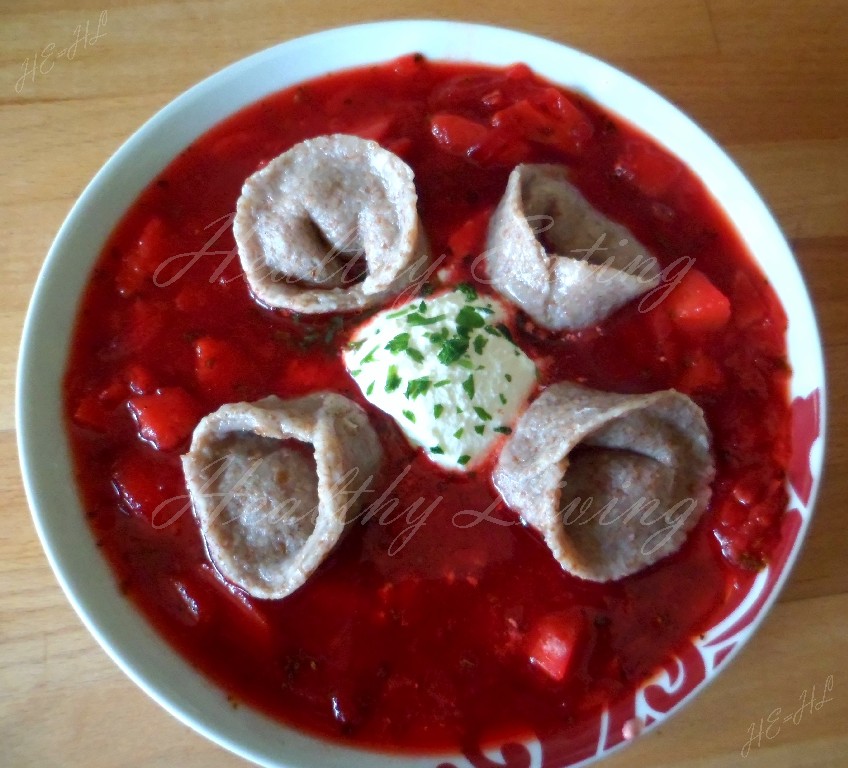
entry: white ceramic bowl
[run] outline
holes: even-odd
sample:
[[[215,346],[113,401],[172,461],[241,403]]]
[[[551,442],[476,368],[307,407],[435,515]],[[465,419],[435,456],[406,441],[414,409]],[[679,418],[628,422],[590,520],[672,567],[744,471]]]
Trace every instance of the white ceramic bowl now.
[[[183,94],[139,129],[102,168],[78,200],[56,237],[38,280],[24,330],[18,375],[17,424],[22,471],[35,524],[55,574],[81,619],[117,664],[145,691],[180,720],[235,753],[265,766],[382,767],[480,764],[480,758],[453,756],[403,758],[364,752],[330,744],[288,728],[244,707],[233,710],[219,690],[181,659],[119,592],[109,567],[98,551],[77,497],[67,442],[59,435],[63,421],[61,386],[78,301],[92,266],[120,217],[154,176],[189,143],[219,121],[265,95],[320,74],[385,60],[416,50],[433,59],[467,61],[498,65],[525,62],[541,75],[580,92],[644,130],[690,166],[724,208],[773,285],[789,315],[788,346],[792,368],[793,430],[790,500],[783,542],[769,567],[759,574],[749,594],[700,640],[685,650],[678,660],[624,703],[597,719],[597,741],[577,752],[566,744],[532,742],[511,746],[495,759],[513,765],[572,765],[589,763],[622,744],[622,724],[635,715],[652,727],[693,697],[742,646],[773,603],[796,558],[809,522],[821,472],[825,420],[824,371],[819,337],[809,299],[793,257],[772,216],[742,173],[708,136],[676,108],[643,85],[602,62],[554,42],[509,30],[454,22],[398,21],[334,29],[287,42],[234,64]]]

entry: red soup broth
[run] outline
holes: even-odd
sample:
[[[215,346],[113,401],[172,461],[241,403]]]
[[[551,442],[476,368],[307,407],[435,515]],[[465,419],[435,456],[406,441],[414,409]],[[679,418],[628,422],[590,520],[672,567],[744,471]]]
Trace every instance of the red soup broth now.
[[[270,96],[226,120],[190,145],[151,183],[122,219],[97,262],[80,306],[65,382],[65,408],[80,494],[98,545],[111,564],[122,592],[190,663],[217,682],[235,704],[249,704],[286,723],[343,742],[401,751],[461,748],[526,733],[549,734],[597,715],[599,709],[629,694],[706,627],[722,605],[747,588],[775,545],[787,499],[783,484],[789,444],[785,317],[776,297],[724,214],[691,171],[638,131],[579,95],[550,85],[521,64],[504,70],[410,58],[324,77]],[[516,312],[511,335],[539,366],[541,387],[565,379],[616,392],[648,392],[672,386],[691,395],[707,414],[717,468],[712,504],[682,550],[634,576],[604,585],[582,581],[562,571],[538,536],[497,500],[488,465],[466,475],[444,472],[408,444],[393,421],[364,400],[340,360],[350,331],[370,314],[303,316],[264,308],[252,298],[238,262],[230,223],[244,179],[300,140],[335,131],[372,138],[403,157],[414,169],[421,217],[443,274],[489,292],[482,260],[487,219],[502,194],[510,171],[519,162],[562,162],[593,204],[631,229],[666,269],[660,302],[632,302],[595,327],[562,334],[546,332]],[[337,391],[365,407],[383,442],[386,456],[378,487],[397,500],[353,521],[343,542],[303,587],[282,601],[255,600],[216,577],[189,506],[179,459],[199,418],[227,402],[299,395],[322,389]],[[543,656],[559,634],[573,641],[565,675],[560,658]]]

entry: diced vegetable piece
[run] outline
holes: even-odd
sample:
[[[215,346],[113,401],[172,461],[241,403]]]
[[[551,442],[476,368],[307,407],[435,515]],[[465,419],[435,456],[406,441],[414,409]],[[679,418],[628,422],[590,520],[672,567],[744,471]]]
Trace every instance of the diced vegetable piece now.
[[[151,393],[155,388],[155,379],[149,370],[140,364],[136,363],[130,365],[123,373],[124,380],[132,393],[139,395]]]
[[[95,393],[90,393],[80,400],[73,415],[74,422],[83,427],[95,430],[102,433],[107,432],[113,419],[112,409],[106,404]]]
[[[157,504],[158,492],[156,474],[152,472],[149,462],[142,457],[135,453],[128,453],[119,457],[116,462],[112,476],[112,483],[127,510],[138,516],[150,515]]]
[[[646,142],[630,141],[625,147],[614,167],[615,173],[626,180],[645,194],[651,197],[659,197],[668,191],[683,171],[682,165],[673,158]]]
[[[195,372],[198,382],[205,391],[220,399],[236,399],[244,395],[256,379],[256,368],[240,350],[228,342],[211,337],[203,337],[196,342],[195,347],[196,359]]]
[[[394,116],[383,115],[375,117],[352,128],[345,133],[365,139],[382,142],[388,135],[394,121]]]
[[[727,297],[718,290],[702,272],[692,268],[685,275],[681,281],[669,294],[666,299],[667,310],[676,326],[687,333],[696,334],[713,332],[725,326],[731,315],[730,303]]]
[[[125,254],[122,265],[116,276],[116,284],[119,291],[122,295],[129,296],[135,294],[148,283],[163,257],[162,255],[168,236],[167,227],[159,217],[155,216],[148,221],[142,230],[138,240],[136,246]]]
[[[593,128],[587,117],[563,96],[556,104],[556,112],[552,115],[544,108],[535,105],[528,100],[522,100],[496,113],[492,118],[492,126],[508,129],[535,142],[554,146],[570,154],[576,154],[581,151],[586,141],[592,136]]]
[[[489,207],[468,218],[448,239],[448,246],[454,255],[461,258],[471,255],[477,255],[484,246],[486,234],[492,211]]]
[[[139,351],[153,342],[157,336],[165,327],[165,313],[162,307],[156,302],[139,299],[135,299],[129,313],[129,320],[126,334],[127,344],[131,351]]]
[[[582,632],[582,620],[576,614],[554,613],[544,617],[535,625],[528,636],[527,653],[531,664],[542,671],[553,680],[559,682],[565,679],[573,662]]]
[[[700,349],[696,349],[684,362],[686,369],[676,385],[677,389],[683,392],[690,393],[699,391],[716,389],[724,382],[724,376],[718,363],[707,355]]]
[[[190,436],[201,416],[200,408],[189,394],[179,387],[161,388],[154,393],[131,398],[128,403],[131,412],[137,424],[140,437],[160,450],[171,450],[177,448]]]
[[[441,147],[450,154],[458,156],[467,156],[479,148],[489,134],[490,129],[486,126],[458,115],[442,113],[432,116],[430,123],[430,129],[432,134]]]

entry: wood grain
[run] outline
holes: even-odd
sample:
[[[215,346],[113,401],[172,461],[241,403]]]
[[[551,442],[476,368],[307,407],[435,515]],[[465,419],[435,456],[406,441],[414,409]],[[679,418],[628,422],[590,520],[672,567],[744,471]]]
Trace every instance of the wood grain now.
[[[848,398],[848,114],[848,5],[840,0],[804,4],[774,0],[638,0],[626,4],[612,0],[538,1],[532,5],[500,0],[470,6],[453,0],[281,2],[119,0],[108,8],[71,0],[33,0],[0,7],[1,230],[4,252],[0,262],[0,492],[4,519],[0,535],[0,742],[3,765],[26,767],[178,766],[212,768],[245,764],[177,723],[124,677],[89,636],[62,595],[37,541],[19,480],[13,418],[15,364],[23,318],[36,276],[52,238],[76,197],[107,158],[140,124],[184,89],[233,61],[275,43],[326,27],[384,18],[457,18],[513,27],[553,37],[623,67],[677,103],[729,150],[764,196],[793,244],[814,299],[825,342],[830,389],[830,424],[825,481],[808,545],[775,610],[732,667],[684,712],[606,763],[610,766],[783,766],[834,767],[848,764],[848,595],[844,550],[848,536],[848,417],[842,405]],[[822,686],[830,674],[834,680],[833,701],[741,757],[750,726],[777,708],[793,712],[804,690]],[[87,48],[79,45],[73,60],[56,59],[50,71],[22,81],[23,64],[52,43],[59,49],[73,43],[75,26],[88,22],[92,33],[102,10],[109,11],[105,35]]]

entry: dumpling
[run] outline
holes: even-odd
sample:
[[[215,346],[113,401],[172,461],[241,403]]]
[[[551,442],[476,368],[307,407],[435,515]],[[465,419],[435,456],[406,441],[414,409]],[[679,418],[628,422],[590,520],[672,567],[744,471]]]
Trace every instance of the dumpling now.
[[[593,581],[614,580],[636,572],[679,549],[709,503],[714,466],[709,447],[709,431],[700,408],[689,398],[673,389],[644,395],[624,395],[597,391],[567,382],[550,386],[528,407],[501,453],[492,478],[507,505],[519,514],[525,523],[538,530],[562,567],[576,576]]]
[[[346,521],[358,511],[381,463],[382,452],[375,432],[362,408],[341,395],[325,392],[285,401],[272,396],[253,403],[226,404],[201,420],[194,433],[189,453],[181,458],[194,509],[210,558],[223,576],[255,597],[270,599],[282,598],[301,586],[340,540]]]
[[[429,261],[428,244],[419,218],[412,170],[401,159],[373,141],[337,134],[306,140],[282,154],[247,179],[237,203],[233,229],[243,269],[254,295],[267,306],[307,313],[344,312],[377,305],[422,278]]]
[[[491,219],[486,250],[487,269],[495,289],[522,309],[538,324],[550,330],[575,330],[601,321],[619,307],[660,284],[660,272],[657,262],[626,228],[610,220],[591,205],[568,180],[566,170],[558,165],[518,165],[510,174],[505,193]]]

